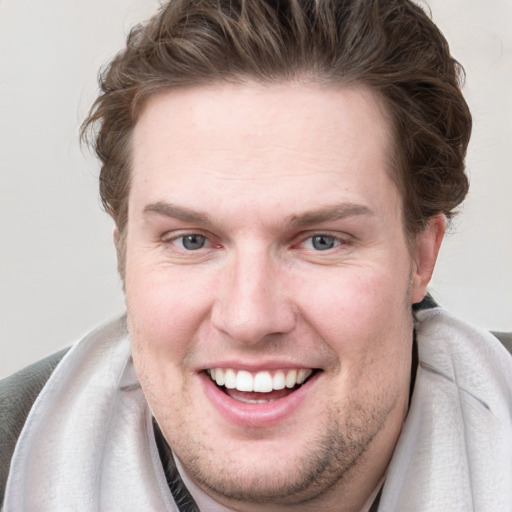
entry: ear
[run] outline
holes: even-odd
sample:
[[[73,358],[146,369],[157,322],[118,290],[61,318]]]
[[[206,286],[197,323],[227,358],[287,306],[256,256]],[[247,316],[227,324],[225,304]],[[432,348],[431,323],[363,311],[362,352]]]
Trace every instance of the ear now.
[[[117,248],[119,241],[119,231],[117,227],[118,226],[116,226],[113,231],[113,240],[116,247]]]
[[[413,248],[414,252],[414,264],[412,278],[412,284],[411,303],[421,302],[427,293],[427,287],[431,279],[440,247],[445,233],[446,225],[446,218],[443,214],[439,214],[430,218],[426,226],[416,237]]]

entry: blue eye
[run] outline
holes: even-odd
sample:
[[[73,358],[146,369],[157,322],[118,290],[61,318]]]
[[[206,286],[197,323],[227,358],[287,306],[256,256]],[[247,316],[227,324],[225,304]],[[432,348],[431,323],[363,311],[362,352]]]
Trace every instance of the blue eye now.
[[[327,235],[316,235],[310,238],[312,247],[318,251],[325,251],[334,248],[339,242],[335,237]]]
[[[182,242],[178,245],[181,245],[185,249],[189,251],[193,251],[201,249],[206,245],[206,237],[198,234],[193,234],[180,237],[175,240],[177,242]]]

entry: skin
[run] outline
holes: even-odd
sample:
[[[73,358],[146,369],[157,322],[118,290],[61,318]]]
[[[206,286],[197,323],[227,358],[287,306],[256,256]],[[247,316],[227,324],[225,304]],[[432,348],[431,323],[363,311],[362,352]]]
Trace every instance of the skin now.
[[[393,144],[387,118],[376,94],[360,86],[333,89],[314,84],[283,83],[264,86],[248,82],[241,84],[222,84],[164,92],[151,98],[136,125],[133,136],[133,176],[129,201],[125,285],[134,363],[146,398],[170,445],[193,482],[227,508],[246,511],[305,510],[359,511],[384,474],[408,409],[413,324],[410,305],[424,297],[444,231],[444,217],[433,217],[424,231],[409,241],[404,232],[401,198],[391,178],[388,163]],[[272,364],[320,369],[300,404],[273,425],[240,426],[222,415],[205,393],[205,368],[225,363],[265,368]],[[182,237],[192,234],[204,235],[204,247],[188,251]],[[327,250],[318,250],[311,237],[324,233],[334,245]]]

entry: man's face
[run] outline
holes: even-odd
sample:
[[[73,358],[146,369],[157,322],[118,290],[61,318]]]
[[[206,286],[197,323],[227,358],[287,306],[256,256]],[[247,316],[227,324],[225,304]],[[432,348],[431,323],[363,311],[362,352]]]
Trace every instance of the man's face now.
[[[217,85],[166,92],[151,98],[136,126],[133,141],[133,177],[130,194],[126,262],[126,293],[134,362],[147,400],[168,442],[194,482],[221,501],[292,503],[319,495],[343,482],[346,475],[368,464],[366,479],[378,478],[388,462],[406,412],[410,374],[412,334],[411,301],[421,300],[425,286],[418,277],[417,262],[404,234],[400,195],[389,176],[388,152],[392,146],[390,129],[375,95],[364,88],[331,89],[288,83],[266,86],[249,83],[242,85]]]

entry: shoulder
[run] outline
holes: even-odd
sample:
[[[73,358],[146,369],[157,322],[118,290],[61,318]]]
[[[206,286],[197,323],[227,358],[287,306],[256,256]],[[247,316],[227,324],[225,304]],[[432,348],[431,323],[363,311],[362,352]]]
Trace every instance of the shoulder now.
[[[69,349],[66,348],[35,363],[0,381],[0,505],[2,502],[11,459],[16,443],[33,403],[53,371],[62,358]]]
[[[492,333],[501,343],[508,351],[508,352],[512,354],[512,332],[495,332],[493,331]]]
[[[415,314],[421,311],[429,310],[435,308],[439,306],[433,297],[428,293],[423,300],[419,303],[413,305],[413,310]],[[512,332],[505,332],[491,331],[492,335],[497,338],[510,354],[512,354]]]

